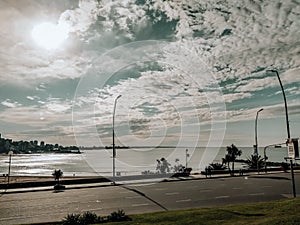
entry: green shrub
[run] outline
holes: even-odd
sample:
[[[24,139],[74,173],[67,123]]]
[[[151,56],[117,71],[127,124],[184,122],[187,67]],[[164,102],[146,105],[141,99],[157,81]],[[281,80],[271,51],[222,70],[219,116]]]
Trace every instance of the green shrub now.
[[[126,213],[122,210],[120,210],[112,212],[108,217],[107,215],[107,221],[110,222],[114,222],[127,221],[131,219],[125,214]]]
[[[117,210],[119,211],[112,212],[109,216],[105,217],[97,216],[95,213],[87,211],[81,215],[79,214],[68,214],[64,219],[62,224],[65,225],[87,225],[99,223],[114,222],[127,221],[131,220],[125,213],[123,210]]]
[[[81,221],[81,217],[80,214],[68,214],[63,221],[63,223],[61,224],[66,225],[83,225]]]
[[[98,222],[98,217],[95,213],[87,211],[88,212],[83,213],[83,214],[80,219],[83,225],[84,224],[93,224]]]

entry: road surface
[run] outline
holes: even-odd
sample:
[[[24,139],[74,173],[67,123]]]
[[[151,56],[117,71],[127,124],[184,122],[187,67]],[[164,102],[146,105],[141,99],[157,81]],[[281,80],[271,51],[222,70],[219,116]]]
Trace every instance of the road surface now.
[[[118,209],[122,209],[128,214],[133,214],[169,210],[207,207],[216,206],[274,200],[291,197],[292,193],[290,174],[286,173],[279,173],[281,174],[256,175],[236,177],[191,180],[172,182],[150,183],[146,185],[116,186],[96,187],[73,189],[67,189],[63,192],[43,191],[18,193],[2,194],[0,198],[0,224],[6,225],[13,224],[21,224],[52,221],[61,221],[67,214],[74,213],[82,213],[86,211],[94,212],[99,215],[106,215]],[[300,194],[300,172],[295,172],[296,186],[296,192]]]

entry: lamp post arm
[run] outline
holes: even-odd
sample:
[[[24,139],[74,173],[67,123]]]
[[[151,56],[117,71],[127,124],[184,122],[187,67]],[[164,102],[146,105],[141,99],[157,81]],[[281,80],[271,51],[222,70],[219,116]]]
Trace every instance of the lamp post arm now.
[[[288,113],[287,102],[285,92],[280,78],[279,74],[277,70],[270,70],[268,71],[275,72],[279,81],[281,88],[284,100],[285,108],[286,121],[287,131],[288,139],[290,139],[290,131],[289,122]]]
[[[265,167],[265,171],[267,174],[267,167],[266,162],[267,158],[266,151],[269,147],[274,147],[274,146],[286,144],[287,143],[281,143],[277,144],[271,144],[264,147],[264,155]]]

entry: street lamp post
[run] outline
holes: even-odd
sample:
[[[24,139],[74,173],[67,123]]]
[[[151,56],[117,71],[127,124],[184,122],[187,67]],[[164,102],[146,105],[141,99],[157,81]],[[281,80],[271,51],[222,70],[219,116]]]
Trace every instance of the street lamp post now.
[[[257,124],[258,116],[259,112],[263,111],[263,108],[261,108],[261,109],[257,111],[256,115],[255,124],[255,140],[254,151],[254,155],[258,156],[258,147],[257,132]]]
[[[263,108],[261,108],[261,109],[257,111],[256,115],[255,124],[255,138],[254,153],[254,158],[255,156],[257,161],[256,163],[257,165],[256,164],[257,168],[257,172],[259,173],[259,160],[258,147],[257,132],[257,124],[258,116],[259,112],[263,111]]]
[[[187,170],[188,164],[188,158],[189,156],[188,149],[186,149],[186,163],[185,167]]]
[[[286,125],[288,140],[289,142],[290,140],[290,131],[288,115],[288,111],[286,98],[284,89],[278,72],[277,70],[267,70],[270,72],[276,73],[279,83],[281,87],[282,92],[285,106]],[[293,162],[291,158],[290,160],[291,172],[292,184],[293,192],[293,196],[296,197],[295,181],[294,177],[293,166]]]
[[[115,182],[115,160],[116,156],[115,143],[115,131],[114,127],[115,123],[115,113],[117,101],[122,95],[118,95],[115,100],[114,102],[113,117],[113,131],[112,129],[113,135],[112,133],[113,137],[113,147],[112,145],[113,151],[113,182]]]
[[[8,153],[9,158],[9,162],[8,175],[8,179],[7,183],[9,184],[10,180],[10,176],[11,166],[11,158],[13,154],[13,152],[11,149]]]

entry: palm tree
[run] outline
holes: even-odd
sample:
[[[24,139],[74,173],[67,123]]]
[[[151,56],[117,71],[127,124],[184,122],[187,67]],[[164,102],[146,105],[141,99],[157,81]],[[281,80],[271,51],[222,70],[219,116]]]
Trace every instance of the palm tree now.
[[[263,168],[264,164],[265,163],[263,157],[262,159],[260,155],[251,155],[251,157],[248,157],[246,162],[245,162],[251,170],[252,169],[258,169]]]
[[[230,173],[231,174],[230,164],[231,160],[230,156],[229,156],[227,153],[223,159],[222,157],[222,164],[227,167]],[[227,163],[227,166],[226,165]]]
[[[55,180],[56,182],[57,180],[57,185],[59,185],[59,180],[62,176],[63,175],[63,171],[59,170],[61,169],[57,170],[55,169],[53,173],[52,174]]]
[[[233,143],[231,146],[227,146],[227,150],[226,148],[227,153],[224,160],[228,163],[228,167],[230,168],[229,166],[229,162],[232,162],[232,166],[231,175],[234,175],[234,163],[237,157],[242,155],[242,151],[237,148]]]

